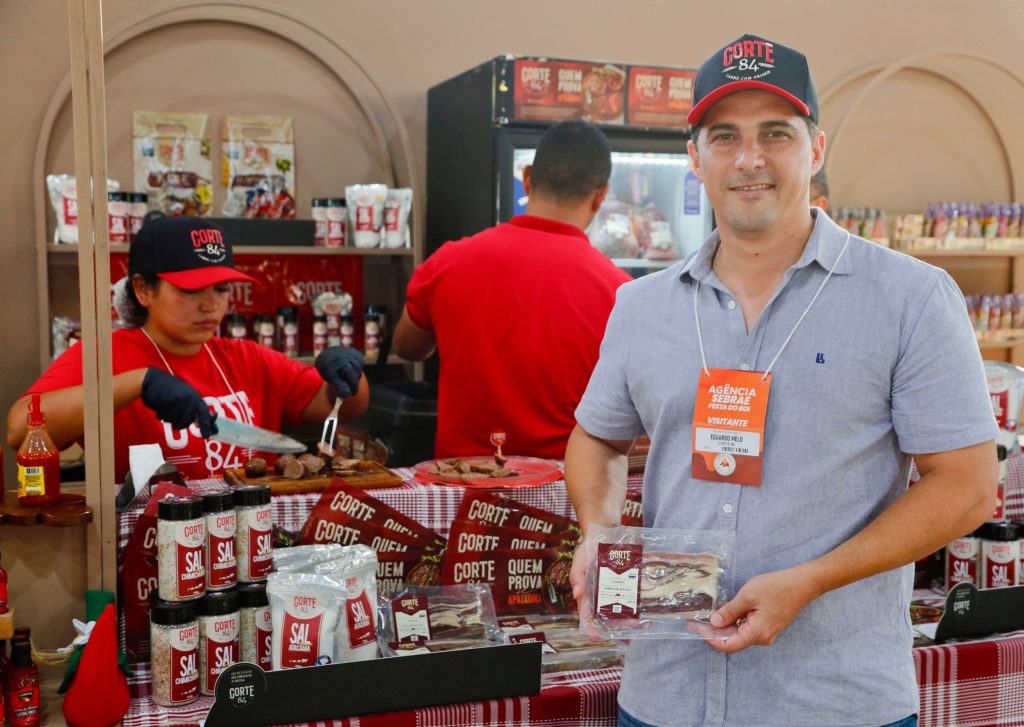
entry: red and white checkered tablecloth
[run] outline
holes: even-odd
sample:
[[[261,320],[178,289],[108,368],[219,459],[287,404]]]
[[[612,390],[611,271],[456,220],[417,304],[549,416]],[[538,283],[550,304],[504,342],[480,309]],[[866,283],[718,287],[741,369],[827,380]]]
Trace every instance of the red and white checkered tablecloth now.
[[[993,725],[1024,727],[1024,631],[993,639],[917,648],[913,654],[921,698],[920,727],[986,727]],[[469,703],[314,723],[318,727],[463,727],[475,725],[558,727],[562,726],[611,727],[616,724],[616,701],[621,669],[613,669],[573,672],[546,676],[541,694],[526,697]],[[397,473],[407,481],[400,487],[374,490],[371,494],[446,536],[449,525],[457,510],[463,493],[462,488],[426,485],[413,481],[411,469],[397,469]],[[214,701],[207,696],[184,708],[168,709],[155,706],[149,698],[149,664],[133,664],[136,674],[130,681],[133,698],[123,724],[127,727],[182,727],[201,724]],[[567,516],[574,515],[562,481],[539,487],[508,490],[506,496]],[[273,504],[275,523],[287,529],[298,532],[319,495],[313,494],[274,497]],[[1007,517],[1024,520],[1024,456],[1010,458],[1006,494]],[[140,506],[122,515],[119,522],[119,548],[124,548],[141,511]],[[189,483],[199,493],[226,487],[220,479]],[[630,487],[640,487],[641,477],[630,477]]]

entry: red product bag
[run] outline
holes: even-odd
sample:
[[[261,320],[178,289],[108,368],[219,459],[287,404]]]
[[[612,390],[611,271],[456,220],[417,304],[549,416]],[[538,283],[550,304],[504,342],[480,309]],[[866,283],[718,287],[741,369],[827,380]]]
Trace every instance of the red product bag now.
[[[547,548],[543,550],[521,550],[499,549],[486,554],[470,552],[458,554],[446,551],[442,567],[442,585],[460,585],[468,583],[486,583],[491,587],[496,613],[500,615],[540,613],[572,613],[575,609],[569,577],[572,560],[572,551],[558,548]]]
[[[573,520],[530,505],[520,503],[487,491],[466,491],[455,519],[486,525],[495,525],[552,534],[570,530],[580,533],[579,524]]]

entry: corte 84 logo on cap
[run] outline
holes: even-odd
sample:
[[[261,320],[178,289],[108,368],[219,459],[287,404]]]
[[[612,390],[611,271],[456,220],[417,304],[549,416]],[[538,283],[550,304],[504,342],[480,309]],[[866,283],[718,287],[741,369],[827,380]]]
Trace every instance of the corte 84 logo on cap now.
[[[224,262],[227,256],[227,246],[220,230],[213,228],[192,229],[190,236],[195,254],[203,261],[210,264],[218,264]]]
[[[735,42],[725,47],[722,52],[723,64],[722,73],[731,80],[746,80],[759,79],[769,75],[775,67],[774,43],[760,39],[743,39]]]

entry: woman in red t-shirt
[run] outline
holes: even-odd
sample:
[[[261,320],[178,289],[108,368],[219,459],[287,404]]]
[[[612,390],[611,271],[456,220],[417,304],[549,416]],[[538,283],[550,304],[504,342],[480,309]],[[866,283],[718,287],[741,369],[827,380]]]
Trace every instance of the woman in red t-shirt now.
[[[128,471],[128,447],[133,444],[159,443],[166,458],[189,478],[208,477],[241,465],[253,452],[207,439],[215,433],[218,415],[278,431],[284,421],[294,424],[320,422],[330,413],[336,396],[344,399],[339,416],[346,420],[362,414],[368,404],[368,387],[362,372],[362,353],[345,347],[330,347],[318,356],[314,369],[253,341],[224,339],[215,335],[228,308],[228,282],[254,280],[234,268],[232,248],[219,229],[196,217],[149,217],[129,250],[129,270],[124,293],[117,302],[120,315],[129,327],[112,333],[116,476],[120,482]],[[60,449],[82,439],[84,428],[81,346],[73,346],[55,361],[8,413],[8,443],[17,450],[25,436],[29,395],[39,392],[49,434]]]

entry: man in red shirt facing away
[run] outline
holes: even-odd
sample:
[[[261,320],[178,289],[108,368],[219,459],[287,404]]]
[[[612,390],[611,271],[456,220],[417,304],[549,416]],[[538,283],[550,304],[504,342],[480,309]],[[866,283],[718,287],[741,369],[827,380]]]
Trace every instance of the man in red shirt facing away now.
[[[611,164],[610,150],[602,132],[586,122],[570,121],[553,126],[540,140],[533,165],[524,169],[524,188],[529,197],[527,213],[470,237],[444,244],[414,272],[407,289],[407,303],[393,334],[393,351],[407,360],[424,360],[437,349],[440,361],[436,456],[440,458],[491,453],[490,434],[499,430],[507,433],[506,453],[561,459],[575,422],[573,413],[590,378],[618,286],[631,279],[590,244],[585,231],[607,195]]]

